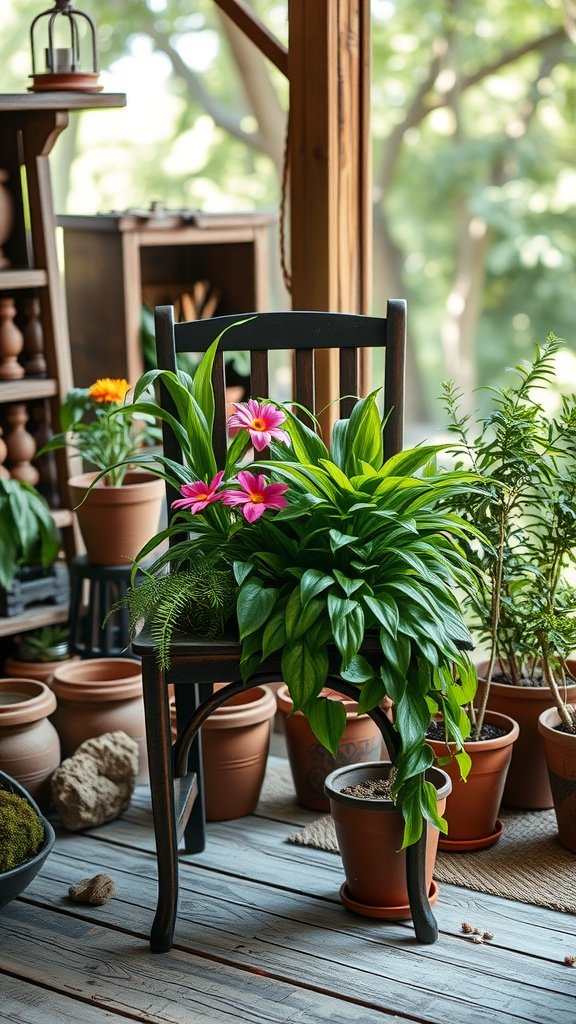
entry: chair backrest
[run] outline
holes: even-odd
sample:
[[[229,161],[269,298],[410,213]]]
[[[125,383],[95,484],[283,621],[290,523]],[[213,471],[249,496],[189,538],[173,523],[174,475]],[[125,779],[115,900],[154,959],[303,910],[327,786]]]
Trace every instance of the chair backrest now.
[[[227,445],[224,353],[243,351],[250,354],[250,378],[249,397],[268,398],[270,375],[269,356],[271,352],[293,353],[293,383],[291,399],[315,413],[315,351],[323,349],[337,350],[339,359],[340,417],[349,416],[359,392],[359,351],[363,349],[384,350],[383,409],[389,415],[384,431],[384,451],[387,458],[401,450],[403,442],[405,343],[406,335],[406,303],[402,300],[389,300],[386,318],[343,313],[292,311],[229,315],[176,323],[173,306],[158,306],[155,310],[155,330],[158,368],[175,370],[180,353],[202,353],[226,328],[234,326],[222,336],[214,366],[213,379],[215,394],[214,448],[219,464],[223,464]],[[171,459],[180,460],[178,445],[170,430],[164,429],[164,451]]]

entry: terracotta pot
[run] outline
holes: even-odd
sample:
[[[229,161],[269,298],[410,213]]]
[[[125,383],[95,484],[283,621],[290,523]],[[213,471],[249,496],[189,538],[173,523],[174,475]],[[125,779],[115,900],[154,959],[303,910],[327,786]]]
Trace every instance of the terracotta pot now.
[[[558,837],[561,845],[576,854],[576,735],[558,731],[556,727],[561,723],[556,707],[542,712],[538,725],[539,731],[543,739],[558,829]]]
[[[44,830],[44,840],[38,852],[30,859],[7,871],[0,872],[0,907],[4,906],[23,892],[36,876],[42,867],[55,842],[55,834],[51,824],[40,812],[39,808],[26,789],[19,784],[15,779],[0,770],[0,790],[8,791],[27,800],[41,819]]]
[[[40,806],[46,807],[49,803],[49,779],[60,763],[61,756],[59,736],[48,717],[56,707],[56,699],[53,692],[43,683],[32,679],[20,678],[2,678],[0,682],[0,769],[20,783]]]
[[[254,812],[257,806],[265,773],[269,747],[271,722],[276,712],[276,703],[273,692],[266,686],[258,686],[232,698],[213,712],[201,728],[202,755],[206,819],[211,822],[243,817]],[[175,702],[171,699],[171,719],[175,727]]]
[[[489,693],[488,708],[496,712],[507,715],[519,724],[519,736],[513,746],[512,756],[503,793],[502,802],[507,806],[525,809],[538,809],[551,808],[553,803],[543,742],[539,732],[538,722],[542,712],[554,705],[548,686],[526,687],[492,681]],[[576,703],[576,682],[562,690],[567,702]],[[479,678],[486,669],[486,662],[477,666]],[[573,671],[576,677],[576,664],[570,663]]]
[[[117,487],[106,486],[101,482],[96,485],[84,501],[89,485],[96,478],[97,473],[88,473],[71,478],[68,482],[71,503],[76,512],[89,562],[96,565],[125,565],[135,559],[141,548],[156,533],[165,492],[164,482],[153,474],[142,471],[127,472],[125,483]]]
[[[342,793],[343,789],[361,782],[388,778],[391,766],[389,761],[343,766],[330,774],[325,784],[347,881],[340,891],[342,901],[350,910],[361,915],[399,920],[411,918],[406,881],[406,863],[405,852],[401,850],[404,827],[403,815],[390,800],[380,799],[372,800]],[[426,884],[431,903],[436,901],[438,890],[432,879],[438,843],[439,830],[428,824],[426,852]],[[451,788],[451,780],[445,772],[432,767],[425,775],[437,788],[438,810],[442,816]]]
[[[485,722],[508,730],[503,736],[493,739],[464,742],[464,748],[473,761],[466,783],[461,780],[458,765],[454,760],[443,766],[452,780],[452,791],[447,803],[445,816],[448,823],[448,837],[440,836],[439,848],[443,850],[463,851],[483,848],[494,844],[500,837],[503,825],[497,818],[512,752],[512,746],[519,734],[518,724],[507,716],[490,711],[485,715]],[[448,745],[443,741],[427,739],[437,759],[447,756],[447,745],[453,753],[455,748],[453,743]]]
[[[65,664],[55,670],[52,686],[58,702],[52,720],[61,740],[63,757],[72,756],[80,744],[86,740],[104,733],[122,730],[138,742],[139,750],[139,781],[146,780],[148,765],[140,662],[126,658],[97,658]]]
[[[284,683],[277,691],[278,708],[284,717],[284,727],[287,751],[294,782],[298,804],[308,809],[325,812],[329,812],[329,801],[324,788],[326,777],[338,767],[375,760],[388,755],[383,749],[382,736],[379,729],[368,715],[357,716],[357,703],[328,689],[322,691],[322,695],[342,701],[346,708],[346,725],[336,758],[320,743],[302,712],[292,714],[293,704],[287,687]]]
[[[4,671],[7,676],[14,678],[25,678],[32,679],[43,682],[47,685],[51,686],[54,673],[57,668],[78,660],[78,656],[70,656],[72,657],[60,659],[55,661],[33,662],[25,662],[12,657],[6,658],[4,664]]]

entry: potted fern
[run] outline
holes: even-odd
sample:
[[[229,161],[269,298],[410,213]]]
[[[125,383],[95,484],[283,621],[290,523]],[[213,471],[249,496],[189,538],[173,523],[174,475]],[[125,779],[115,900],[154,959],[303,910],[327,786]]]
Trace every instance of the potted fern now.
[[[491,405],[487,414],[476,419],[461,415],[459,396],[450,382],[443,387],[452,432],[457,435],[461,462],[481,475],[487,484],[486,493],[473,495],[459,509],[466,520],[481,523],[490,544],[470,543],[467,556],[478,569],[479,588],[468,591],[467,603],[473,630],[487,653],[487,660],[479,666],[480,681],[477,712],[473,725],[473,736],[478,737],[487,712],[507,713],[521,725],[503,795],[504,802],[514,807],[533,808],[552,807],[552,795],[537,721],[544,710],[555,705],[566,729],[576,730],[568,706],[576,700],[576,685],[570,655],[576,646],[576,591],[573,574],[576,551],[576,395],[563,396],[556,415],[550,413],[555,360],[563,342],[552,334],[536,349],[533,359],[515,367],[510,385],[489,389]]]

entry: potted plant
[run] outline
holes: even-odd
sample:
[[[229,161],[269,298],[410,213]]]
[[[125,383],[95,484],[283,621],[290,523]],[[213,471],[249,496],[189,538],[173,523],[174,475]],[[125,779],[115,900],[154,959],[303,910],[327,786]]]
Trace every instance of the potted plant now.
[[[0,538],[0,615],[7,616],[18,614],[32,601],[53,599],[61,597],[62,585],[54,567],[60,548],[59,534],[45,499],[30,485],[14,479],[0,478],[0,520],[2,527]]]
[[[218,338],[204,355],[193,377],[181,372],[149,370],[134,387],[134,407],[118,408],[117,416],[143,413],[163,420],[177,433],[185,463],[179,467],[162,456],[156,456],[165,477],[180,493],[172,522],[146,544],[139,556],[144,560],[169,537],[174,542],[146,571],[162,586],[166,566],[178,573],[205,557],[233,571],[237,587],[234,617],[242,647],[241,672],[246,682],[270,655],[281,651],[282,672],[296,711],[303,711],[320,741],[335,755],[346,719],[343,703],[319,696],[331,670],[357,686],[360,713],[374,709],[387,695],[395,704],[394,726],[402,741],[392,793],[404,819],[403,846],[416,842],[423,832],[423,817],[445,831],[447,826],[438,813],[436,790],[422,775],[435,759],[425,737],[432,713],[442,709],[461,769],[466,774],[470,758],[461,750],[470,722],[462,707],[473,698],[477,678],[465,649],[471,638],[460,611],[456,588],[474,586],[475,574],[463,554],[462,541],[478,531],[447,507],[448,500],[476,491],[479,477],[469,471],[438,472],[434,463],[442,445],[420,446],[383,461],[382,422],[375,392],[357,403],[349,419],[336,422],[329,450],[317,432],[298,419],[291,408],[265,401],[237,405],[229,423],[230,442],[224,465],[218,467],[212,444],[214,401],[211,378]],[[156,402],[150,389],[161,381],[176,410],[171,414]]]
[[[55,842],[55,833],[50,823],[40,812],[34,801],[24,788],[14,779],[5,773],[0,771],[0,908],[15,898],[30,884],[41,868]]]
[[[53,624],[30,630],[19,638],[13,654],[5,659],[4,670],[6,676],[32,678],[50,685],[56,666],[71,659],[69,640],[69,630],[67,624]]]
[[[490,388],[491,407],[487,414],[475,420],[460,413],[459,397],[451,384],[445,384],[445,401],[450,417],[450,429],[457,434],[460,454],[467,466],[483,476],[488,488],[482,495],[473,494],[458,508],[465,519],[481,523],[490,544],[469,543],[468,556],[478,570],[479,587],[468,592],[467,599],[473,630],[487,650],[487,661],[478,668],[481,679],[473,736],[477,738],[487,709],[509,715],[520,724],[520,734],[514,748],[503,800],[512,806],[533,808],[553,806],[543,748],[538,732],[538,719],[544,709],[573,702],[576,696],[569,657],[576,644],[576,588],[570,576],[576,551],[576,395],[563,397],[557,415],[550,414],[550,384],[561,341],[551,334],[532,360],[515,367],[515,380],[507,387]]]
[[[142,415],[120,418],[113,415],[114,411],[125,402],[130,386],[125,379],[101,378],[88,388],[74,388],[67,394],[60,413],[62,432],[55,435],[38,454],[64,447],[76,452],[96,470],[71,477],[68,483],[72,504],[76,511],[89,562],[96,565],[120,565],[129,563],[157,528],[164,494],[162,482],[154,474],[136,468],[137,456],[145,445],[157,442],[161,437],[152,420]]]

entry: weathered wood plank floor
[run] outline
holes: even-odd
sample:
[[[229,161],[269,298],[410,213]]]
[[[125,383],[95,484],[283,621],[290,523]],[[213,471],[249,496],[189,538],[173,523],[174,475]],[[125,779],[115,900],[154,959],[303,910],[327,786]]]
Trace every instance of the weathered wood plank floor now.
[[[156,896],[156,871],[148,793],[142,786],[124,818],[85,835],[62,833],[42,872],[21,898],[0,910],[0,1020],[18,1024],[118,1024],[125,1020],[179,1024],[253,1022],[259,1024],[371,1024],[388,1021],[414,1021],[429,1024],[576,1024],[576,969],[564,965],[565,954],[576,954],[576,918],[443,884],[436,912],[441,934],[435,946],[418,947],[409,923],[383,923],[358,918],[346,912],[337,899],[343,872],[338,856],[285,843],[286,835],[315,816],[298,810],[269,819],[258,816],[210,826],[206,853],[182,858],[180,908],[174,949],[168,955],[150,955],[147,942]],[[118,887],[117,897],[101,908],[88,908],[67,900],[68,885],[98,872],[110,873]],[[495,933],[493,942],[478,947],[460,933],[465,918]]]

